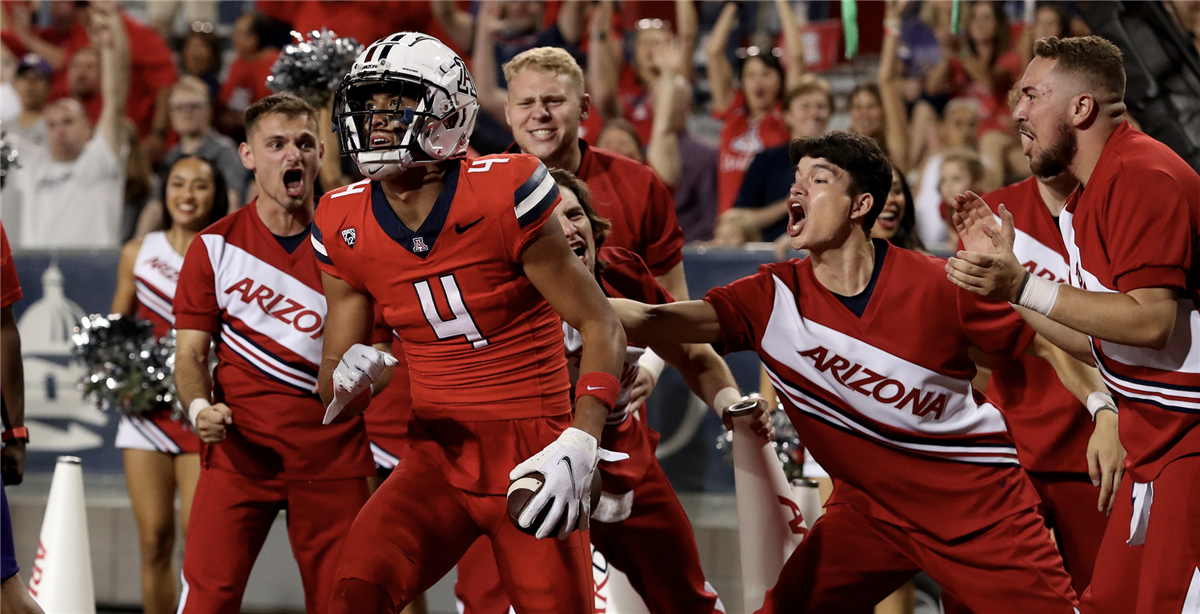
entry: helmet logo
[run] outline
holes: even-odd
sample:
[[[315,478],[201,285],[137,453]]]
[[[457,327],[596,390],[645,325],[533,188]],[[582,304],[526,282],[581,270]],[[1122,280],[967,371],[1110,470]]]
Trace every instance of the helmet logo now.
[[[344,241],[350,248],[354,247],[356,239],[356,232],[354,228],[348,228],[341,231],[341,235]]]
[[[425,243],[422,237],[418,236],[414,237],[412,251],[416,253],[426,252],[430,249]]]

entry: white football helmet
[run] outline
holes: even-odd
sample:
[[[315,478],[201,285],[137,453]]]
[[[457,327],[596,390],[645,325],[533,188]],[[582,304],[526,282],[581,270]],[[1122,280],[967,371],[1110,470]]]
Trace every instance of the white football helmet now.
[[[339,87],[334,101],[335,129],[339,134],[342,154],[352,156],[364,176],[377,180],[388,179],[409,168],[441,162],[465,154],[479,111],[477,88],[463,61],[454,51],[434,37],[414,32],[399,32],[376,41],[361,53]],[[418,100],[417,108],[376,109],[367,105],[372,96],[382,91]],[[381,121],[389,122],[394,130],[405,129],[400,145],[390,143],[374,145],[370,142],[371,125]]]

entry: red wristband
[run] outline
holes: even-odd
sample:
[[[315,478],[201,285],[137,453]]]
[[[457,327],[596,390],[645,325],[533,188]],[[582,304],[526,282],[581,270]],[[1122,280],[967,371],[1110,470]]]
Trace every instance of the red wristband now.
[[[0,439],[4,442],[8,442],[17,439],[21,439],[28,443],[29,439],[28,428],[24,426],[23,426],[3,431],[0,435]]]
[[[619,396],[621,388],[620,381],[614,376],[608,373],[599,371],[594,371],[580,375],[575,390],[576,403],[583,396],[592,396],[597,398],[611,410],[615,405]]]

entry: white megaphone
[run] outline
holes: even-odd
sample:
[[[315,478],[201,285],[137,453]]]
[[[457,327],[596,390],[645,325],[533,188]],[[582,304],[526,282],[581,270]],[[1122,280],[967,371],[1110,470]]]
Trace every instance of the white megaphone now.
[[[86,514],[81,461],[78,457],[60,456],[57,461],[43,522],[36,558],[32,567],[29,590],[46,614],[96,614],[95,600]]]
[[[766,593],[775,584],[786,561],[808,532],[802,510],[788,481],[771,442],[765,442],[752,432],[752,415],[763,399],[748,399],[726,409],[734,424],[732,446],[734,461],[735,491],[737,504],[739,545],[742,570],[744,609],[752,613],[762,607]]]

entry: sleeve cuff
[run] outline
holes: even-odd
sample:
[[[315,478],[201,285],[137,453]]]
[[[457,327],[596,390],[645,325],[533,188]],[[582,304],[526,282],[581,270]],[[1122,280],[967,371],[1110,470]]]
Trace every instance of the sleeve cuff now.
[[[1141,288],[1164,287],[1182,290],[1186,288],[1186,273],[1183,269],[1173,266],[1153,266],[1142,268],[1123,274],[1115,279],[1117,290],[1123,293]]]
[[[198,330],[213,333],[219,332],[219,316],[215,314],[185,314],[177,313],[175,316],[175,327],[177,330],[181,329]]]

